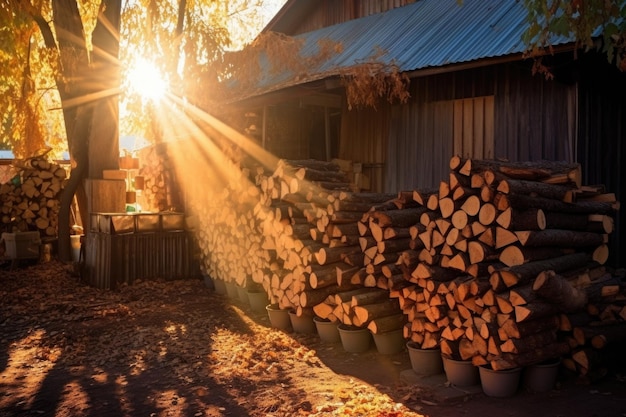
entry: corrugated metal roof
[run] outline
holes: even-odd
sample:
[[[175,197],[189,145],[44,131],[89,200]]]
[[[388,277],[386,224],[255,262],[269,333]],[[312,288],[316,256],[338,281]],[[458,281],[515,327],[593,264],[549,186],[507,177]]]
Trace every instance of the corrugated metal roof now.
[[[525,52],[525,46],[522,36],[527,27],[526,19],[527,13],[522,2],[515,0],[464,0],[461,5],[457,0],[419,0],[413,4],[296,36],[304,42],[301,52],[303,58],[314,57],[318,50],[318,42],[326,39],[343,44],[343,51],[331,56],[316,68],[310,68],[305,78],[300,73],[297,79],[287,71],[266,76],[257,86],[265,92],[337,75],[341,69],[374,60],[388,64],[394,63],[404,72],[471,62],[482,59],[499,57]],[[557,38],[552,40],[553,45],[568,43],[569,39]]]

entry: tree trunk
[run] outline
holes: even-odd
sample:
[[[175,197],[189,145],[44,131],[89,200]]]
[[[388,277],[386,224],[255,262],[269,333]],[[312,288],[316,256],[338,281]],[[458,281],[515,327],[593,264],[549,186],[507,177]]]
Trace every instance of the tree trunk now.
[[[58,243],[59,259],[68,262],[71,258],[70,237],[70,208],[74,195],[78,192],[79,209],[84,225],[88,224],[88,210],[85,196],[82,190],[83,180],[94,170],[99,170],[99,178],[102,174],[102,169],[117,168],[119,154],[117,124],[118,117],[117,104],[117,97],[119,85],[119,69],[109,61],[118,57],[119,41],[115,36],[119,31],[121,0],[103,0],[98,20],[92,36],[94,50],[103,52],[107,56],[94,56],[93,63],[96,69],[91,69],[84,37],[84,30],[76,2],[72,0],[54,0],[53,5],[54,22],[59,36],[59,49],[63,71],[62,77],[56,81],[61,97],[70,155],[76,166],[71,170],[69,180],[60,197],[61,205],[59,211]],[[93,90],[93,84],[105,91],[106,97],[95,104],[88,101],[82,104],[73,102],[90,94],[103,92]],[[106,135],[94,128],[93,124],[96,119],[98,128],[108,129]],[[85,81],[66,84],[65,79]],[[80,45],[75,40],[81,40]]]

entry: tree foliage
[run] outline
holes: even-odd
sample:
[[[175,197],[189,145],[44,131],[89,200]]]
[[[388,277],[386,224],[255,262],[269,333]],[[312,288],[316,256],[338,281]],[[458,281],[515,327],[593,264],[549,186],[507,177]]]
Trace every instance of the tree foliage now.
[[[58,71],[58,62],[56,54],[44,46],[43,36],[32,16],[36,14],[43,19],[49,18],[51,11],[50,5],[42,4],[21,8],[11,1],[1,0],[0,8],[0,143],[9,146],[19,158],[35,154],[39,150],[47,146],[57,147],[65,141],[65,130],[61,122],[60,100],[55,82],[54,73]]]
[[[622,0],[524,0],[525,7],[528,11],[528,18],[529,28],[525,34],[524,39],[528,47],[528,54],[536,57],[552,52],[551,42],[555,36],[561,36],[573,38],[577,49],[589,50],[596,49],[603,51],[607,55],[607,59],[623,71],[626,71],[626,1]]]
[[[260,31],[262,20],[259,15],[264,0],[142,0],[135,2],[128,2],[122,11],[121,41],[122,45],[120,59],[124,64],[122,71],[125,76],[139,59],[145,59],[153,63],[164,76],[173,94],[210,111],[221,96],[222,82],[227,76],[225,56],[234,48],[240,48],[251,34]],[[129,77],[122,76],[122,101],[125,111],[121,129],[126,133],[150,131],[150,102],[134,93]]]
[[[216,89],[223,74],[224,55],[230,48],[242,46],[247,36],[260,30],[262,0],[136,0],[122,3],[121,14],[119,64],[121,75],[120,95],[122,112],[120,129],[123,134],[144,134],[150,127],[149,101],[135,93],[127,75],[138,60],[145,59],[154,64],[170,84],[172,94],[198,102],[208,102],[200,92]],[[79,19],[84,37],[83,42],[87,51],[93,54],[92,37],[102,2],[98,0],[75,0],[60,2],[56,0],[0,0],[0,143],[12,148],[18,157],[25,157],[34,153],[40,148],[49,146],[57,150],[56,156],[68,148],[58,84],[75,82],[71,74],[79,61],[78,56],[71,60],[72,53],[59,42],[57,23],[53,17],[53,3],[74,4],[74,17]],[[75,54],[80,54],[80,48],[73,48]]]

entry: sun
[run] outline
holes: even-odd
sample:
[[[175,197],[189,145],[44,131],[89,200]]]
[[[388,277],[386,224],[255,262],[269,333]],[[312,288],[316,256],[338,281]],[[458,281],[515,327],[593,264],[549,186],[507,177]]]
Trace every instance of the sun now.
[[[130,88],[144,98],[149,100],[158,101],[164,96],[167,90],[167,82],[157,67],[154,63],[142,58],[140,58],[129,71],[128,76],[128,80],[130,84]]]

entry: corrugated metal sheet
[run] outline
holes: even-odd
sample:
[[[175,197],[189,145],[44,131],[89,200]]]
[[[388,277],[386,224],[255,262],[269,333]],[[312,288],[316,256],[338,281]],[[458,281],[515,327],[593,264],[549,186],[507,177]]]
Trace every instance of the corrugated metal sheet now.
[[[266,76],[257,86],[265,92],[320,79],[339,74],[340,69],[374,60],[388,64],[394,63],[404,72],[470,62],[482,59],[500,57],[524,52],[525,46],[522,36],[527,27],[526,19],[527,13],[522,3],[515,0],[464,0],[460,6],[458,0],[421,0],[409,5],[296,36],[305,42],[300,52],[303,58],[314,57],[318,52],[318,42],[329,40],[343,44],[343,51],[330,57],[316,68],[310,68],[308,76],[295,78],[287,71]],[[567,38],[557,38],[552,41],[554,46],[569,42]]]

